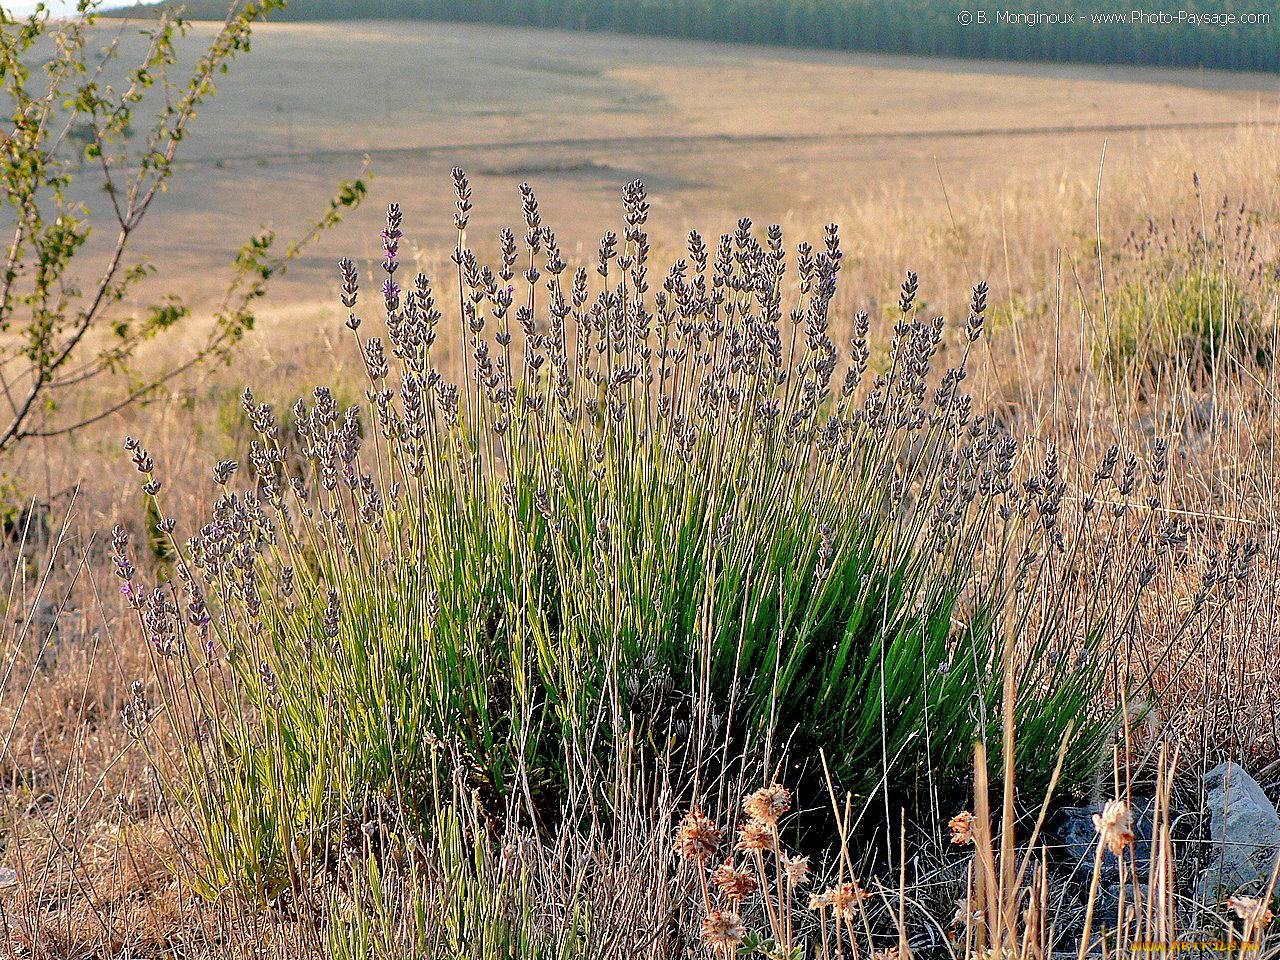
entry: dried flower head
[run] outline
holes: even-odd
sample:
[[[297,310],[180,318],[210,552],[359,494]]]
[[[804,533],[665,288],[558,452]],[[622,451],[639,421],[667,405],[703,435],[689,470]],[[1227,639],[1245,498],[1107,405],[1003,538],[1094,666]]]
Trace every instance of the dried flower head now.
[[[760,821],[752,819],[743,824],[740,830],[737,849],[743,851],[758,851],[773,850],[775,846],[773,833],[767,825]]]
[[[810,870],[810,861],[808,857],[802,856],[783,856],[782,861],[782,869],[792,886],[802,886],[808,881]]]
[[[711,880],[730,903],[736,904],[755,893],[759,885],[755,874],[747,870],[739,870],[734,867],[731,860],[727,860],[713,872]]]
[[[824,894],[828,899],[828,905],[834,908],[836,915],[843,918],[852,918],[859,905],[869,894],[855,881],[850,881],[831,888]]]
[[[811,894],[808,903],[809,910],[817,911],[832,906],[832,890],[829,889],[820,893]]]
[[[737,913],[731,910],[713,910],[704,919],[701,926],[701,939],[709,948],[722,951],[726,954],[731,954],[746,936],[746,929]]]
[[[1272,912],[1266,902],[1258,898],[1243,896],[1232,896],[1227,900],[1228,905],[1244,923],[1248,935],[1265,929],[1269,925],[1273,917]]]
[[[955,815],[949,822],[952,844],[961,846],[970,845],[974,842],[973,830],[975,818],[972,812],[965,810]]]
[[[775,826],[781,816],[791,808],[791,791],[776,783],[771,786],[756,791],[744,800],[744,810],[750,818],[768,826]]]
[[[980,923],[984,916],[984,912],[976,898],[955,900],[956,912],[951,922],[952,927],[957,927]]]
[[[873,960],[898,960],[899,954],[899,946],[895,946],[876,950],[873,954]]]
[[[706,863],[714,854],[722,840],[722,835],[713,822],[695,807],[683,819],[676,832],[675,843],[677,851],[682,858],[691,862]]]
[[[1096,830],[1109,850],[1118,857],[1125,847],[1134,841],[1130,809],[1123,800],[1109,800],[1105,805],[1101,814],[1094,814],[1093,819]]]

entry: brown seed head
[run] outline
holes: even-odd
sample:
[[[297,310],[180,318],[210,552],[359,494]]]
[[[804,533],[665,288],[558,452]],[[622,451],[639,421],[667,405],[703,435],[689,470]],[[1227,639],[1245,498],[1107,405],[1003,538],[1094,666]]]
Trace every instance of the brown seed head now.
[[[809,858],[804,856],[783,856],[782,861],[782,868],[792,886],[803,886],[809,880],[810,864]]]
[[[774,849],[774,835],[767,825],[760,821],[752,819],[748,821],[741,827],[737,849],[743,851],[762,851]]]
[[[1229,906],[1244,923],[1248,935],[1266,928],[1271,922],[1273,915],[1266,902],[1258,898],[1243,896],[1232,896],[1227,902]]]
[[[735,905],[753,894],[758,888],[758,882],[754,873],[744,870],[735,869],[731,861],[726,861],[713,872],[711,880],[725,897]]]
[[[1105,805],[1101,814],[1094,814],[1093,819],[1096,830],[1109,850],[1118,857],[1126,846],[1134,841],[1130,810],[1125,802],[1120,800],[1109,800]]]
[[[683,819],[676,832],[675,843],[677,851],[683,859],[694,862],[705,863],[712,857],[723,839],[722,835],[713,822],[695,807]]]
[[[791,808],[791,791],[777,783],[752,793],[744,802],[744,809],[750,818],[768,826],[775,826],[780,817]]]
[[[831,888],[823,895],[829,898],[829,905],[833,907],[837,915],[844,918],[851,918],[861,902],[867,898],[868,894],[856,881],[850,881]]]
[[[737,913],[731,910],[713,910],[704,919],[701,926],[701,939],[708,947],[729,954],[742,942],[746,935],[746,929]]]
[[[952,844],[961,846],[970,845],[974,842],[973,830],[975,819],[974,815],[969,811],[965,810],[952,817],[949,823]]]

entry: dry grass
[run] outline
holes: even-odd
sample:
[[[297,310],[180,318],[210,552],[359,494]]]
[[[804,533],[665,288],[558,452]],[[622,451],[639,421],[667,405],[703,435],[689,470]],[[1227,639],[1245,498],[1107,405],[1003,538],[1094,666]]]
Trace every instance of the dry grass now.
[[[327,238],[281,291],[291,299],[330,304],[320,293],[338,256],[374,256],[379,209],[398,201],[427,249],[450,243],[448,169],[459,163],[472,174],[478,203],[473,235],[491,241],[511,219],[515,183],[527,178],[537,189],[547,217],[560,225],[565,252],[588,250],[614,222],[619,185],[643,177],[653,193],[658,242],[678,242],[689,228],[719,233],[744,214],[761,224],[796,219],[813,228],[851,206],[884,206],[913,216],[915,240],[944,222],[940,173],[954,201],[970,195],[984,207],[1016,196],[1093,183],[1104,140],[1113,174],[1143,170],[1152,154],[1168,156],[1186,148],[1211,156],[1232,140],[1232,124],[1280,121],[1274,77],[1210,72],[974,63],[689,43],[662,39],[420,23],[270,24],[255,33],[254,53],[224,80],[183,151],[194,172],[161,201],[143,239],[149,252],[163,255],[169,281],[196,295],[217,293],[217,271],[242,237],[266,219],[294,230],[299,212],[321,209],[334,185],[371,156],[372,194],[357,231]],[[189,45],[206,38],[211,25],[196,24]],[[897,263],[890,277],[912,265]]]
[[[521,176],[538,185],[547,220],[570,227],[561,246],[588,250],[615,217],[617,186],[639,173],[651,181],[659,261],[690,224],[712,231],[742,212],[818,241],[820,218],[841,222],[847,250],[831,335],[846,343],[854,309],[867,307],[883,336],[903,271],[920,270],[927,309],[959,318],[972,281],[991,283],[990,340],[969,381],[978,409],[992,409],[1033,449],[1052,444],[1089,463],[1117,439],[1145,452],[1156,433],[1172,436],[1171,468],[1161,510],[1188,523],[1188,559],[1172,593],[1145,600],[1129,666],[1153,674],[1152,708],[1121,752],[1138,779],[1154,780],[1160,749],[1177,750],[1187,779],[1224,755],[1240,758],[1265,784],[1280,763],[1277,590],[1276,372],[1226,357],[1205,372],[1166,367],[1156,376],[1106,377],[1093,362],[1095,345],[1113,329],[1107,294],[1132,266],[1120,256],[1126,236],[1149,219],[1208,223],[1223,194],[1258,213],[1258,242],[1269,264],[1280,254],[1280,167],[1272,80],[1148,73],[1116,81],[1109,71],[1069,68],[933,69],[891,59],[773,53],[659,41],[421,25],[293,26],[265,30],[243,72],[230,80],[189,156],[199,161],[197,183],[167,198],[150,240],[167,251],[165,275],[196,290],[214,251],[267,216],[283,220],[373,150],[376,197],[402,201],[426,271],[447,276],[447,167],[460,160],[476,169],[478,253],[516,208],[499,200]],[[118,448],[125,432],[146,432],[176,514],[203,515],[214,495],[208,461],[240,454],[247,440],[237,396],[247,382],[282,409],[317,382],[346,383],[357,401],[364,369],[339,343],[342,315],[327,298],[338,251],[376,257],[375,204],[294,277],[233,369],[212,371],[95,432],[18,452],[6,469],[25,495],[52,502],[47,543],[11,543],[4,628],[6,681],[0,701],[0,854],[0,915],[0,956],[296,955],[326,949],[288,903],[254,913],[201,902],[180,883],[197,853],[181,809],[155,772],[176,747],[164,722],[143,752],[118,725],[132,678],[149,674],[145,645],[115,597],[103,540],[116,521],[145,541],[143,505]],[[1255,575],[1205,613],[1211,643],[1175,632],[1211,552],[1249,535],[1261,546]],[[1002,842],[988,824],[982,871],[1006,915]],[[1166,123],[1263,120],[1258,127],[1147,133],[1127,129],[1153,120]],[[913,864],[910,891],[935,907],[948,898],[928,886],[932,869]],[[910,933],[893,922],[896,894],[885,894],[878,939]],[[667,867],[623,849],[637,876],[659,877]],[[356,83],[316,84],[315,62]],[[880,856],[888,881],[906,858]],[[538,884],[573,883],[547,869]],[[666,804],[664,830],[682,812]],[[831,800],[807,797],[811,815]],[[722,815],[738,794],[723,791]]]

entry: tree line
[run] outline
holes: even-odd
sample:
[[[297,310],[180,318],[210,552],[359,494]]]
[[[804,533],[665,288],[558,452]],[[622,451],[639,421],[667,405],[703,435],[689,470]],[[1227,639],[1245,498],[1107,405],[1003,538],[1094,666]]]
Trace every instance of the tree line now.
[[[1280,72],[1280,4],[1273,0],[1235,5],[1184,0],[1140,11],[1134,0],[1065,0],[1050,10],[1061,22],[1036,22],[1033,15],[1046,13],[1047,4],[1036,7],[1013,3],[999,7],[965,0],[601,0],[293,0],[274,19],[285,20],[403,19],[469,22],[626,33],[842,50],[989,59],[1173,66]],[[224,18],[228,0],[191,0],[184,4],[189,19]],[[1192,17],[1222,17],[1235,16],[1236,22],[1192,22]],[[116,12],[150,13],[168,4],[153,4]]]

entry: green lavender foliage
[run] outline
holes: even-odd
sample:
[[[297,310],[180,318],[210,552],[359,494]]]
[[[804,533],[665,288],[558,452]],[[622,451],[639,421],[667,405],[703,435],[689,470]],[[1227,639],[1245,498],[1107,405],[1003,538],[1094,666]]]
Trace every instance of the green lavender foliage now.
[[[625,188],[625,231],[604,237],[593,271],[569,269],[529,187],[523,187],[525,245],[504,230],[498,266],[483,266],[468,245],[470,185],[456,170],[458,239],[450,307],[465,360],[457,382],[440,356],[438,286],[422,274],[400,286],[400,209],[388,212],[377,334],[366,334],[355,264],[341,265],[349,329],[369,373],[365,407],[342,410],[324,387],[292,411],[302,451],[286,454],[278,414],[246,392],[244,406],[256,435],[247,465],[220,462],[213,477],[224,488],[207,523],[180,547],[175,587],[146,593],[117,541],[117,566],[155,648],[170,720],[189,733],[189,789],[210,864],[207,893],[231,886],[270,897],[333,857],[357,826],[386,809],[415,837],[432,834],[432,755],[443,743],[456,754],[476,801],[495,818],[515,803],[536,822],[559,815],[571,769],[610,762],[620,738],[639,737],[649,753],[705,769],[717,754],[771,738],[814,762],[820,747],[842,787],[869,796],[887,779],[895,792],[958,789],[979,738],[998,746],[1002,654],[1013,643],[1019,665],[1020,783],[1042,787],[1067,743],[1067,780],[1083,778],[1104,753],[1113,723],[1103,693],[1109,645],[1135,608],[1133,577],[1112,580],[1078,562],[1082,542],[1101,533],[1084,508],[1068,530],[1061,522],[1068,484],[1052,451],[1019,482],[1017,442],[992,419],[974,415],[961,384],[984,324],[986,286],[976,286],[969,318],[955,329],[916,313],[916,276],[905,282],[884,374],[869,375],[870,318],[859,312],[846,351],[829,334],[842,256],[837,228],[788,255],[776,226],[759,235],[746,220],[711,249],[699,235],[653,289],[644,187]],[[140,442],[127,443],[151,496],[161,485]],[[1113,478],[1115,450],[1086,488],[1091,498]],[[930,369],[944,346],[957,361],[938,377]],[[1125,511],[1114,511],[1107,534],[1120,543]]]

